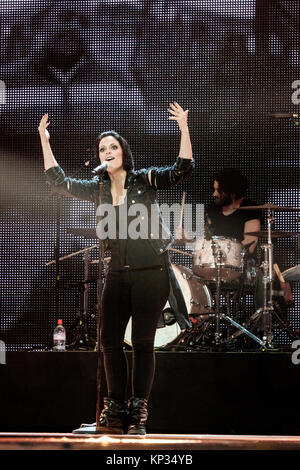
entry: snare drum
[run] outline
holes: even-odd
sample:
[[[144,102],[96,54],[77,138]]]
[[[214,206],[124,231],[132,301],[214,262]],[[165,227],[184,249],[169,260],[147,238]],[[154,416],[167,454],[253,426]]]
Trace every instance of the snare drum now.
[[[209,241],[204,238],[197,240],[195,247],[195,252],[193,262],[193,272],[204,280],[211,281],[217,281],[217,261],[220,262],[221,267],[220,269],[221,281],[228,282],[239,279],[242,274],[243,270],[244,248],[241,242],[235,239],[218,236],[214,236]]]
[[[172,268],[182,292],[186,306],[189,315],[193,314],[195,315],[208,314],[212,308],[213,300],[209,289],[202,281],[196,278],[191,270],[183,266],[172,264]],[[165,346],[176,339],[180,335],[181,329],[174,316],[170,308],[169,302],[167,302],[163,312],[163,316],[165,319],[165,326],[158,328],[157,327],[154,344],[155,348]],[[132,322],[130,317],[125,333],[124,342],[132,347],[131,338],[131,332]],[[175,319],[173,321],[169,321],[170,317]]]

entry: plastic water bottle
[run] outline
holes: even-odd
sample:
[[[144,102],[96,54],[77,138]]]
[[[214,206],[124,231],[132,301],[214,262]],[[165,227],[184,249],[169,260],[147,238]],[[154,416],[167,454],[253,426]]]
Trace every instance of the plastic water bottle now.
[[[58,319],[56,328],[54,329],[53,338],[53,345],[54,343],[53,350],[56,351],[65,351],[66,347],[66,332],[64,327],[62,323],[62,319]]]

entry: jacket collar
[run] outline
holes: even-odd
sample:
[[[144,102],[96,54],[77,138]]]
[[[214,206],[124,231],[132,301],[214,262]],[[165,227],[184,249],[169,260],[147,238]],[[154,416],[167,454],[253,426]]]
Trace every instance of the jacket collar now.
[[[133,170],[129,170],[126,175],[124,187],[126,189],[130,189],[134,183],[137,175],[137,172]],[[107,172],[106,171],[100,180],[100,184],[105,187],[110,189],[111,183],[109,176]]]

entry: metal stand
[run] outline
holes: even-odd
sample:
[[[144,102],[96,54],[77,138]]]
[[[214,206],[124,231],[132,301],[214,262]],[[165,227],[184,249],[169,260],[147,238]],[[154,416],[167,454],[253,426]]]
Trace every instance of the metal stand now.
[[[100,416],[101,394],[101,388],[102,366],[101,343],[100,339],[101,331],[102,307],[102,293],[103,271],[103,266],[104,250],[103,243],[99,240],[99,256],[98,273],[99,281],[98,279],[97,300],[98,301],[97,308],[98,313],[97,318],[97,379],[97,393],[96,416],[96,426],[95,432],[96,434],[100,426]]]
[[[264,275],[263,277],[264,291],[264,303],[262,312],[264,329],[263,338],[265,339],[267,347],[273,347],[272,341],[273,337],[272,328],[272,315],[274,311],[273,302],[273,247],[271,235],[271,226],[274,220],[273,212],[268,208],[267,224],[268,236],[268,240],[266,244],[262,245],[262,249],[264,250],[264,260],[262,264],[263,271]]]
[[[81,306],[79,314],[79,326],[78,324],[78,319],[76,327],[71,327],[69,333],[74,337],[73,341],[69,343],[68,349],[75,350],[73,349],[88,350],[95,350],[96,344],[96,338],[92,339],[89,334],[88,327],[88,321],[91,316],[89,313],[89,291],[91,282],[96,282],[98,279],[89,280],[90,248],[85,250],[83,257],[84,265],[84,280],[77,284],[81,287],[81,291],[82,299]],[[71,331],[75,329],[75,332]]]
[[[71,257],[80,253],[84,253],[85,269],[85,276],[88,276],[89,256],[86,256],[88,251],[98,246],[99,253],[98,268],[97,303],[97,344],[96,346],[98,363],[97,364],[97,385],[96,416],[96,423],[90,424],[82,424],[79,428],[72,431],[75,434],[102,434],[102,432],[99,428],[100,424],[101,388],[102,368],[102,362],[100,340],[101,323],[102,313],[102,287],[103,277],[104,248],[103,243],[100,239],[97,244],[66,256],[51,261],[46,264],[49,265]],[[79,236],[83,236],[86,238],[98,238],[95,229],[72,229],[72,233]],[[84,295],[84,314],[86,314],[88,306],[88,284],[90,281],[86,280],[82,282],[85,286]]]
[[[102,368],[103,363],[102,359],[101,344],[100,342],[101,338],[101,330],[102,308],[102,293],[103,271],[103,265],[104,251],[103,242],[99,240],[99,257],[98,276],[97,301],[97,310],[98,314],[97,317],[97,343],[96,347],[97,355],[97,367],[96,390],[97,395],[96,400],[96,422],[91,424],[82,424],[79,428],[72,431],[72,433],[77,434],[103,434],[103,431],[100,426],[100,422],[101,394],[101,390]]]
[[[262,262],[263,276],[264,298],[263,307],[258,310],[257,324],[261,316],[263,319],[263,340],[265,343],[267,348],[273,348],[273,332],[272,317],[275,313],[273,299],[273,246],[271,232],[272,223],[274,222],[274,213],[271,208],[268,208],[267,223],[267,233],[268,237],[267,242],[260,247],[264,250],[264,261]]]
[[[56,258],[46,263],[47,266],[55,263],[56,265],[57,281],[58,285],[56,285],[56,307],[58,310],[58,297],[60,289],[68,289],[72,287],[80,288],[83,293],[83,301],[81,309],[80,307],[79,320],[79,328],[78,325],[78,321],[77,319],[75,325],[71,327],[69,333],[72,339],[68,347],[69,350],[78,348],[83,349],[95,349],[95,340],[91,340],[88,333],[88,321],[89,317],[88,310],[89,284],[98,280],[96,279],[88,279],[89,277],[90,251],[95,248],[99,248],[97,244],[67,255],[60,257],[56,256]],[[84,280],[76,283],[68,284],[64,287],[60,285],[59,276],[59,269],[58,264],[62,261],[71,258],[79,254],[83,254],[84,266]]]
[[[224,320],[234,326],[247,335],[263,347],[265,346],[266,342],[265,340],[262,340],[253,334],[245,328],[225,314],[221,313],[220,308],[221,286],[221,271],[222,261],[224,258],[224,256],[216,242],[213,239],[212,244],[212,249],[215,260],[215,263],[217,267],[216,292],[216,299],[215,322],[215,341],[216,347],[224,342],[221,340],[220,327],[220,319]]]

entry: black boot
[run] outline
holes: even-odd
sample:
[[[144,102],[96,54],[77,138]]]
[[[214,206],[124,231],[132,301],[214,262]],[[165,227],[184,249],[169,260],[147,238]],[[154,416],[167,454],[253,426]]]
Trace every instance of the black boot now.
[[[88,424],[83,423],[78,430],[73,431],[73,433],[82,434],[94,433],[99,434],[124,434],[127,429],[127,411],[124,405],[112,398],[104,397],[104,406],[102,412],[101,412],[99,421],[100,427],[96,429],[96,423]]]
[[[116,434],[124,434],[126,425],[127,417],[127,413],[124,405],[112,398],[104,397],[104,407],[101,413],[100,418],[100,427],[99,431],[103,429],[103,433]]]
[[[146,435],[146,430],[145,425],[148,417],[147,406],[148,403],[146,399],[134,397],[128,401],[128,409],[129,413],[128,418],[128,434],[133,435]]]

